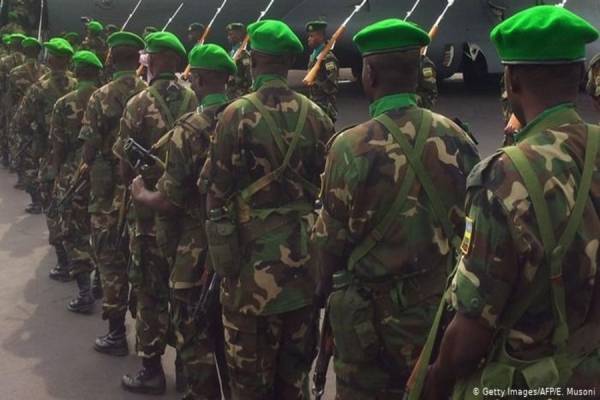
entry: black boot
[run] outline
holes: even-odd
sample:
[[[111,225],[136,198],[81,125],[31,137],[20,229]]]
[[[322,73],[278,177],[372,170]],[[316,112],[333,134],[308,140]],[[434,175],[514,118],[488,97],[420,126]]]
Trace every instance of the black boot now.
[[[49,276],[51,279],[63,282],[68,282],[74,280],[70,275],[70,269],[68,257],[66,250],[63,245],[56,245],[55,250],[57,257],[58,262],[54,268],[50,270]]]
[[[98,300],[103,298],[103,291],[101,283],[100,274],[99,270],[97,267],[95,270],[94,277],[92,283],[92,293],[95,299],[99,299]]]
[[[136,393],[154,395],[163,395],[166,391],[166,382],[164,372],[162,368],[160,356],[155,356],[151,358],[142,358],[143,368],[133,378],[130,374],[126,374],[122,379],[122,387],[127,391]]]
[[[121,317],[114,317],[109,319],[109,334],[99,337],[95,340],[94,349],[101,353],[116,356],[124,356],[128,355],[128,344],[126,338],[125,315]]]
[[[89,313],[93,310],[94,306],[94,299],[91,292],[91,283],[90,274],[85,272],[77,274],[76,279],[79,290],[77,297],[71,301],[68,307],[69,310],[76,313]]]
[[[186,375],[185,374],[183,364],[178,353],[175,362],[175,375],[176,391],[179,393],[183,393],[187,391],[188,384]]]
[[[31,197],[32,203],[25,208],[25,212],[31,214],[41,214],[42,212],[41,196],[39,190],[37,189],[32,189],[29,193]]]

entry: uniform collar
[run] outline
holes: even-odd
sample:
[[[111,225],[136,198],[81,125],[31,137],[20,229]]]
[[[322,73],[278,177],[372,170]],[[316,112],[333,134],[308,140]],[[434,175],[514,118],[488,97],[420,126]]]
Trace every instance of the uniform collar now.
[[[202,101],[201,107],[204,108],[210,107],[216,105],[221,105],[227,103],[229,100],[226,94],[220,93],[212,93],[214,94],[209,94],[204,97]]]
[[[230,55],[232,58],[240,47],[241,46],[241,42],[239,43],[237,43],[232,46],[232,50],[230,51]]]
[[[176,75],[174,73],[168,72],[163,72],[154,77],[150,83],[151,85],[157,81],[162,80],[176,81],[177,79]]]
[[[256,91],[260,89],[264,85],[268,83],[271,86],[287,86],[287,78],[280,75],[274,74],[264,74],[257,77],[256,78],[253,84],[253,90]]]
[[[322,43],[314,49],[311,55],[311,61],[314,61],[322,51],[325,47],[325,45],[326,44]]]
[[[582,120],[575,110],[575,105],[572,103],[564,103],[546,110],[537,116],[531,121],[519,132],[514,134],[514,138],[517,143],[523,140],[533,132],[541,132],[552,127],[579,121]]]
[[[116,80],[124,77],[128,77],[131,76],[136,77],[136,72],[133,70],[121,70],[123,71],[118,71],[113,73],[113,80]]]
[[[384,113],[392,110],[406,108],[410,107],[417,106],[417,98],[416,94],[412,93],[403,93],[399,94],[395,94],[382,97],[375,101],[370,105],[370,112],[372,119]]]
[[[96,85],[96,82],[92,81],[78,81],[77,86],[77,90],[80,90],[88,88],[93,87]]]

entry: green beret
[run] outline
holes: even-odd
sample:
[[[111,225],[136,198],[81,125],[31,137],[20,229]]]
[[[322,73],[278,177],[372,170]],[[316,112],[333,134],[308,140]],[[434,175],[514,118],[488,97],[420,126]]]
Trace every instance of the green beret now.
[[[311,32],[318,31],[323,32],[326,30],[327,26],[327,22],[323,21],[313,21],[308,23],[307,23],[305,28],[307,32]]]
[[[10,11],[8,14],[9,21],[10,20],[14,20],[19,19],[19,14],[15,11]]]
[[[76,68],[89,66],[99,68],[97,69],[102,69],[103,65],[97,56],[92,52],[87,50],[83,50],[75,53],[73,57],[73,64]]]
[[[274,55],[290,54],[303,52],[304,48],[302,43],[288,25],[280,21],[274,20],[265,20],[253,23],[248,26],[248,32],[253,51]]]
[[[156,53],[169,50],[174,51],[184,57],[187,55],[185,48],[179,39],[173,33],[169,32],[156,32],[148,35],[145,40],[146,42],[146,51],[149,53]]]
[[[372,54],[402,51],[413,49],[417,49],[428,45],[430,41],[429,35],[422,29],[418,25],[398,19],[387,19],[378,22],[366,27],[360,31],[354,36],[353,40],[363,56],[367,56]]]
[[[148,26],[144,28],[144,31],[149,33],[153,33],[158,32],[158,29],[152,26]]]
[[[232,75],[238,71],[235,63],[226,51],[220,46],[213,44],[207,44],[205,45],[196,45],[190,52],[188,58],[191,69],[201,69],[225,71]]]
[[[246,30],[246,28],[244,24],[240,23],[230,23],[230,24],[226,26],[226,31],[230,31],[245,32]]]
[[[520,12],[507,19],[495,27],[492,31],[490,37],[498,52],[503,64],[524,64],[565,63],[585,60],[585,45],[594,41],[598,38],[598,31],[585,20],[568,10],[561,7],[549,6],[536,6]]]
[[[107,40],[109,47],[124,46],[129,46],[137,48],[142,51],[145,47],[145,43],[143,39],[139,36],[134,33],[125,31],[119,31],[121,32],[116,32],[110,35]]]
[[[48,42],[44,42],[44,46],[47,50],[49,54],[54,56],[61,57],[69,57],[73,56],[74,52],[72,47],[69,42],[62,38],[53,38]]]
[[[119,29],[116,25],[112,24],[108,24],[107,26],[106,24],[105,30],[109,30],[118,31]]]
[[[20,40],[22,41],[26,39],[27,37],[23,34],[19,33],[15,33],[10,35],[11,42],[12,44],[12,40]]]
[[[194,31],[203,31],[205,30],[205,26],[202,24],[197,22],[193,22],[195,23],[191,23],[188,27],[188,30],[189,32]]]
[[[5,34],[3,35],[2,36],[2,41],[5,45],[9,45],[10,43],[10,34]]]
[[[78,33],[74,32],[69,32],[64,35],[65,40],[66,39],[70,38],[79,39],[80,37],[80,35]]]
[[[90,21],[87,26],[90,31],[95,32],[100,32],[104,30],[102,24],[97,21]]]
[[[22,45],[25,48],[37,47],[40,49],[42,48],[42,44],[35,38],[33,37],[27,37],[27,38],[23,40]]]

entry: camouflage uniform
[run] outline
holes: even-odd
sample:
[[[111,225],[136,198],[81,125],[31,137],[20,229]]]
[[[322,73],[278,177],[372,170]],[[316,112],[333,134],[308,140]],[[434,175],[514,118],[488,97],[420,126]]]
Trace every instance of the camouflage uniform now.
[[[138,356],[149,358],[163,354],[167,341],[167,334],[169,326],[169,267],[165,256],[167,243],[161,242],[157,236],[157,223],[168,223],[168,216],[155,215],[154,211],[149,207],[134,203],[130,215],[134,221],[131,234],[130,248],[133,259],[133,265],[129,272],[129,279],[137,294],[136,334]],[[131,138],[148,150],[170,130],[174,122],[180,116],[197,108],[198,102],[193,92],[177,82],[175,75],[166,73],[155,77],[149,88],[144,90],[130,99],[126,106],[122,117],[118,140],[115,144],[115,150],[124,160],[123,146],[126,139]],[[148,187],[154,187],[161,173],[156,167],[142,174]],[[156,98],[156,93],[163,99],[169,110],[164,110]],[[160,230],[168,231],[168,227]]]
[[[44,210],[48,207],[52,198],[53,184],[55,176],[55,172],[48,161],[51,153],[51,148],[48,142],[48,138],[53,108],[58,99],[76,88],[77,81],[69,76],[65,71],[53,71],[33,84],[27,91],[11,125],[12,136],[22,136],[24,150],[20,157],[28,192],[34,192],[39,191],[42,197],[42,203]],[[58,218],[48,216],[46,219],[50,235],[49,241],[52,246],[60,246]]]
[[[39,0],[10,0],[9,8],[11,12],[16,12],[19,18],[18,25],[24,33],[29,34],[34,31],[37,31],[39,22],[40,4]]]
[[[54,195],[58,198],[63,198],[68,190],[79,179],[78,167],[81,163],[81,149],[82,143],[78,138],[82,124],[82,120],[89,98],[96,89],[95,82],[79,81],[76,90],[60,98],[55,104],[51,122],[50,135],[54,152],[61,150],[67,154],[65,162],[61,164],[57,174]],[[95,267],[90,244],[91,227],[88,209],[88,204],[90,197],[90,189],[88,187],[81,190],[71,203],[66,205],[64,210],[60,210],[61,239],[66,250],[72,267],[70,272],[71,276],[76,276],[82,273],[91,273]]]
[[[594,102],[600,103],[600,54],[593,57],[589,64],[587,79],[586,90],[591,97]]]
[[[348,286],[335,288],[328,301],[329,314],[334,338],[334,365],[337,381],[337,392],[340,399],[401,398],[406,382],[426,340],[445,286],[447,270],[454,262],[452,239],[445,231],[421,182],[416,178],[409,186],[397,216],[390,216],[405,180],[410,182],[413,169],[407,161],[406,152],[387,128],[375,118],[336,135],[329,151],[321,190],[323,206],[312,237],[319,247],[347,262]],[[371,105],[373,118],[389,117],[412,146],[416,136],[423,137],[423,152],[420,157],[426,173],[432,181],[455,236],[462,234],[464,213],[465,185],[468,174],[479,160],[475,147],[464,131],[447,118],[416,107],[417,97],[411,93],[386,96]],[[354,259],[354,253],[371,235],[382,236],[364,256]],[[395,218],[391,226],[379,235],[374,233],[384,219]],[[424,113],[430,114],[429,122],[423,125]],[[359,332],[347,328],[360,325],[363,329]]]
[[[438,95],[435,64],[426,56],[422,54],[421,59],[421,66],[419,70],[418,82],[416,91],[418,98],[418,106],[423,108],[430,109],[435,105]]]
[[[25,55],[20,52],[12,52],[11,54],[0,59],[0,75],[1,101],[2,106],[0,112],[0,151],[5,154],[9,152],[9,130],[10,122],[14,114],[12,108],[11,99],[9,95],[9,77],[12,70],[17,67],[25,63]]]
[[[14,116],[26,92],[31,85],[39,80],[44,75],[50,71],[49,68],[43,65],[36,59],[28,59],[24,64],[11,70],[8,79],[9,93],[8,93],[10,108],[9,115]],[[7,131],[11,158],[15,164],[18,170],[21,169],[15,156],[24,144],[19,132],[13,132]]]
[[[237,61],[236,59],[237,73],[231,76],[227,85],[227,93],[230,99],[236,99],[251,92],[252,90],[252,77],[251,64],[252,64],[250,52],[246,50],[243,50],[240,55]],[[234,46],[230,52],[230,56],[233,57],[240,47],[241,43],[239,43]]]
[[[508,124],[511,118],[512,114],[512,108],[508,99],[507,91],[505,85],[504,74],[501,80],[501,99],[502,111],[504,122],[504,127]],[[503,148],[505,146],[513,145],[515,142],[514,135],[507,135],[505,132],[502,144]]]
[[[199,175],[208,155],[210,136],[214,131],[216,123],[215,117],[218,108],[227,102],[227,96],[217,94],[205,97],[199,111],[184,115],[175,125],[168,144],[166,171],[158,181],[157,189],[175,204],[178,210],[169,216],[176,221],[177,229],[166,233],[173,236],[177,245],[176,252],[167,258],[171,267],[170,276],[172,323],[177,342],[177,350],[184,364],[188,383],[190,399],[221,399],[221,393],[218,374],[215,362],[215,349],[223,350],[222,335],[222,324],[219,329],[212,328],[211,340],[209,340],[206,320],[194,320],[189,310],[197,303],[202,290],[201,281],[208,254],[204,222],[206,221],[206,193],[201,193],[196,185]],[[229,384],[226,376],[222,376],[225,387]],[[216,320],[210,324],[220,325]]]
[[[301,135],[281,181],[274,181],[254,194],[251,199],[241,197],[239,192],[282,165],[284,159],[261,113],[244,97],[230,104],[220,117],[202,175],[209,183],[211,201],[231,209],[242,243],[238,254],[241,259],[238,271],[223,279],[221,295],[226,343],[226,354],[234,398],[255,399],[274,398],[281,399],[308,398],[308,375],[316,350],[316,312],[313,300],[316,283],[316,261],[307,238],[316,218],[313,212],[319,176],[324,166],[325,144],[333,133],[332,122],[318,106],[291,90],[284,79],[275,75],[262,75],[256,81],[257,92],[248,96],[263,104],[269,114],[281,122],[281,133],[288,144],[298,123],[303,123]],[[299,108],[302,103],[307,104],[307,117],[299,121]],[[237,194],[234,206],[228,203],[233,194]],[[212,257],[217,273],[219,268]]]
[[[534,277],[548,278],[550,266],[545,253],[553,251],[544,247],[539,226],[538,209],[534,210],[530,193],[511,159],[500,151],[478,164],[468,180],[467,209],[467,230],[461,247],[463,254],[459,261],[457,273],[452,283],[451,302],[457,312],[466,315],[486,328],[498,331],[491,349],[497,349],[499,345],[505,345],[506,354],[516,360],[533,361],[556,353],[551,341],[557,323],[553,311],[554,300],[549,283],[534,289]],[[558,241],[571,214],[580,182],[587,137],[598,132],[589,130],[571,105],[567,104],[548,110],[529,123],[517,136],[517,147],[523,152],[534,171],[543,191],[543,198],[551,214],[549,223]],[[563,271],[560,288],[566,295],[567,336],[571,336],[586,323],[592,303],[597,265],[599,258],[600,225],[598,214],[600,199],[600,154],[596,153],[591,188],[575,238],[562,261]],[[597,387],[600,383],[600,359],[595,349],[576,367],[567,387],[583,382],[586,389]],[[506,329],[499,329],[506,324],[505,317],[526,300],[529,292],[533,292],[529,307]],[[512,381],[502,387],[524,388],[523,376],[516,372]],[[480,388],[481,382],[481,368],[470,377],[476,379]],[[497,357],[490,352],[490,361],[499,361]],[[597,334],[592,338],[587,337],[597,343]],[[552,368],[544,368],[548,373]]]
[[[146,83],[135,76],[135,71],[121,71],[114,74],[112,82],[95,91],[90,98],[83,120],[79,138],[97,150],[90,174],[91,184],[91,196],[88,210],[91,214],[92,246],[99,269],[104,293],[102,319],[115,319],[124,318],[128,306],[129,282],[127,275],[127,266],[129,258],[129,251],[126,238],[122,239],[120,248],[116,248],[120,228],[126,223],[119,215],[126,206],[125,192],[126,188],[120,178],[118,158],[113,155],[112,148],[117,138],[120,120],[127,100],[147,87]],[[134,308],[136,304],[129,304],[130,308]]]
[[[338,110],[336,97],[338,89],[339,63],[334,54],[330,51],[325,57],[322,63],[313,85],[309,86],[309,98],[323,109],[333,122],[337,121]],[[313,68],[317,61],[318,56],[326,45],[322,44],[314,50],[310,57],[308,68],[309,72]]]
[[[97,55],[100,60],[104,62],[106,59],[108,52],[108,47],[105,41],[102,37],[98,36],[93,36],[87,35],[77,50],[87,50],[91,51]]]

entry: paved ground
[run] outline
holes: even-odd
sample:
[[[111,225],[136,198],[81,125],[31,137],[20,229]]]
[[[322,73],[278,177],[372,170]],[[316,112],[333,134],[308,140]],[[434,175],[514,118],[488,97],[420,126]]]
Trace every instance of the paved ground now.
[[[47,230],[42,216],[30,216],[23,213],[23,208],[29,200],[25,194],[12,188],[16,178],[5,170],[0,170],[0,261],[0,335],[0,399],[86,399],[137,399],[143,397],[126,393],[118,387],[123,373],[136,372],[141,364],[134,354],[121,358],[113,358],[96,353],[92,348],[94,337],[105,333],[107,326],[100,318],[98,311],[92,316],[73,315],[65,308],[76,291],[75,283],[60,283],[49,280],[46,275],[56,260],[47,243]],[[458,81],[442,84],[440,98],[435,110],[451,117],[458,116],[470,123],[473,131],[480,141],[480,151],[483,156],[490,154],[501,142],[502,117],[496,88],[476,93],[467,91]],[[368,117],[367,103],[359,89],[351,85],[343,85],[339,101],[340,111],[339,127],[361,122]],[[177,399],[181,397],[174,392],[173,371],[173,352],[171,348],[163,361],[168,378],[168,392],[164,399]],[[582,113],[588,121],[598,121],[588,99],[582,94],[581,101]],[[333,399],[333,377],[330,373],[326,399]],[[130,328],[129,333],[130,346],[135,342]],[[301,74],[294,73],[295,80]]]

